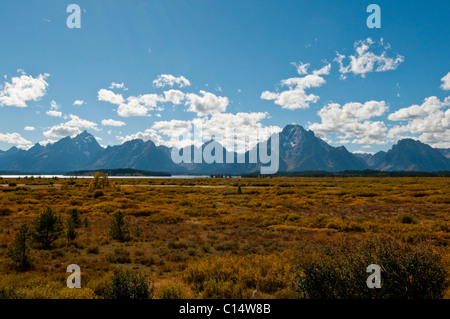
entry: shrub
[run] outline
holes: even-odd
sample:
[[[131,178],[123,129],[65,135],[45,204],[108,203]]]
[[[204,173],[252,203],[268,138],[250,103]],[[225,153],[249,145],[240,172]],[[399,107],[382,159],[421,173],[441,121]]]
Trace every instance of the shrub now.
[[[8,216],[12,214],[13,212],[10,208],[6,207],[0,207],[0,216]]]
[[[151,299],[154,293],[154,289],[150,282],[144,277],[134,273],[130,272],[116,271],[110,282],[106,284],[105,293],[105,298],[110,299]]]
[[[110,226],[110,235],[112,238],[121,242],[124,242],[130,239],[129,231],[127,225],[125,221],[125,214],[122,212],[118,211],[113,215],[113,219]]]
[[[70,242],[76,239],[77,235],[77,233],[75,227],[76,227],[75,224],[74,220],[73,220],[70,215],[67,219],[66,226],[67,230],[66,231],[66,238],[68,242]]]
[[[403,224],[416,224],[417,222],[415,215],[410,212],[405,212],[398,214],[396,217],[396,221]]]
[[[72,219],[73,223],[75,228],[77,228],[81,227],[82,223],[78,209],[75,208],[71,210],[69,214],[69,218]]]
[[[160,288],[159,293],[159,298],[162,299],[182,299],[182,292],[180,287],[178,286],[164,286]]]
[[[114,186],[109,180],[108,175],[104,173],[96,172],[93,179],[91,181],[89,185],[89,190],[92,191],[100,189],[106,189],[110,188]]]
[[[236,283],[231,281],[225,281],[219,280],[211,279],[203,282],[203,289],[202,298],[207,299],[238,299],[249,298],[250,292],[246,290],[244,285],[240,282]]]
[[[13,243],[8,249],[7,255],[12,261],[17,269],[21,271],[27,270],[32,264],[32,259],[29,255],[29,245],[28,240],[29,242],[30,236],[29,229],[27,225],[22,225],[22,226],[17,234]]]
[[[99,247],[97,246],[89,246],[87,249],[87,254],[99,254]]]
[[[44,249],[52,249],[52,243],[59,238],[63,228],[61,218],[56,215],[56,213],[49,208],[48,208],[34,221],[33,237],[36,241],[40,243]]]
[[[104,195],[103,191],[97,190],[96,192],[95,190],[94,197],[96,199],[100,197],[103,197]]]
[[[140,256],[135,258],[135,263],[138,264],[140,264],[149,267],[156,264],[156,261],[152,256],[148,257],[144,256]]]
[[[186,219],[186,216],[183,214],[175,212],[160,212],[150,216],[149,221],[156,223],[165,224],[176,224],[182,222]]]
[[[220,242],[215,245],[215,249],[219,251],[237,251],[239,248],[239,246],[238,242],[232,241],[227,241],[223,242]]]
[[[217,257],[203,259],[191,264],[184,272],[183,279],[188,283],[193,284],[195,289],[199,292],[205,291],[205,284],[209,284],[209,288],[208,296],[221,291],[226,295],[225,291],[234,291],[235,296],[235,287],[243,287],[249,291],[254,291],[256,288],[263,293],[273,293],[281,289],[289,287],[294,278],[291,269],[291,251],[287,251],[281,254],[276,254],[264,256],[240,256],[228,255]],[[235,286],[231,285],[232,282]]]
[[[367,241],[355,247],[345,243],[339,248],[331,248],[304,256],[299,263],[298,270],[298,277],[294,284],[294,290],[306,297],[315,299],[378,298],[398,298],[419,299],[442,298],[447,287],[445,270],[439,255],[433,252],[429,246],[419,245],[414,247],[398,242],[391,238],[379,237],[373,240]],[[366,269],[369,264],[377,264],[382,268],[380,289],[369,289],[366,284],[367,276]]]
[[[170,241],[168,244],[168,248],[173,249],[184,249],[188,247],[189,246],[185,243],[177,240],[173,241]]]
[[[119,248],[114,250],[114,253],[107,256],[107,261],[111,263],[116,263],[120,264],[131,263],[130,253],[126,250],[122,248]]]

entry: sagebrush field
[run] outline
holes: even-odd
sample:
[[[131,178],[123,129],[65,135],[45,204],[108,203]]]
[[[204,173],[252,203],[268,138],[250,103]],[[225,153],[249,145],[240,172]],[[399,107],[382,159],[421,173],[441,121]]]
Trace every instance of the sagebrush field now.
[[[94,186],[91,179],[0,179],[0,298],[117,298],[121,297],[148,298],[449,298],[450,260],[450,179],[443,177],[362,178],[227,178],[189,179],[110,179],[102,178]],[[382,289],[368,289],[366,266],[373,263],[382,267]],[[69,289],[66,285],[68,264],[77,264],[81,267],[82,289]],[[132,288],[133,294],[126,295],[124,286]],[[48,239],[48,222],[53,238]]]

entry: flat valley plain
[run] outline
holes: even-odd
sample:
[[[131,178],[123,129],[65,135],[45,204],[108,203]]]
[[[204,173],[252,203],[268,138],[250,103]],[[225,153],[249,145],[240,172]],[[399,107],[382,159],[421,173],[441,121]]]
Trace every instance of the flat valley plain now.
[[[141,179],[110,179],[111,185],[102,189],[91,189],[89,179],[0,179],[0,298],[107,298],[106,291],[117,270],[138,275],[149,283],[152,298],[442,298],[450,298],[449,280],[450,274],[450,177],[370,177],[320,178],[275,177],[269,178]],[[50,249],[43,249],[37,242],[30,240],[28,253],[33,261],[27,270],[17,270],[7,252],[23,224],[32,228],[34,221],[48,208],[55,212],[65,225],[70,213],[76,209],[82,223],[76,230],[76,238],[68,240],[65,228]],[[125,213],[126,240],[117,240],[111,237],[111,222],[118,211]],[[368,289],[366,283],[369,263],[381,264],[381,289]],[[70,289],[66,287],[67,267],[70,263],[81,267],[81,289]]]

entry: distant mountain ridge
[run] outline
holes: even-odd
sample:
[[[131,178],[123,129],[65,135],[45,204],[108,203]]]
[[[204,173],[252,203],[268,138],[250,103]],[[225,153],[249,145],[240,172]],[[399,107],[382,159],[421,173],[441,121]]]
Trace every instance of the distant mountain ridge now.
[[[85,131],[73,138],[66,137],[54,143],[43,146],[37,143],[27,151],[12,148],[0,156],[0,167],[4,170],[31,172],[54,172],[58,171],[62,172],[67,171],[74,170],[85,165],[98,155],[103,149],[98,143],[94,136]]]
[[[441,151],[419,141],[411,139],[401,139],[397,144],[393,145],[392,149],[386,152],[381,151],[373,155],[367,154],[358,154],[358,156],[366,162],[369,168],[384,171],[421,171],[425,172],[442,171],[450,171],[450,159],[444,156]]]
[[[181,174],[237,174],[258,173],[263,163],[249,163],[249,152],[245,153],[245,163],[241,164],[217,163],[210,164],[204,163],[187,163],[175,164],[171,158],[171,149],[164,146],[156,146],[152,141],[132,140],[119,145],[102,148],[98,143],[94,136],[85,131],[73,138],[66,137],[53,144],[49,144],[45,146],[38,144],[26,151],[13,147],[7,151],[0,151],[0,171],[41,172],[65,172],[85,170],[116,169],[130,169]],[[401,140],[387,152],[379,152],[373,155],[367,154],[354,154],[348,151],[344,146],[333,147],[318,137],[313,132],[298,125],[287,125],[279,134],[279,172],[323,171],[334,172],[350,170],[361,170],[372,169],[386,171],[450,171],[450,159],[443,154],[450,154],[450,150],[435,149],[418,141],[410,139]],[[214,146],[215,141],[209,141],[201,147]],[[238,158],[236,153],[228,152],[229,157]],[[190,146],[192,153],[195,149],[194,145]],[[271,137],[267,141],[270,149]]]
[[[366,163],[356,156],[348,151],[344,146],[336,147],[332,147],[321,139],[315,136],[314,132],[310,130],[306,130],[302,127],[297,125],[287,125],[280,134],[280,159],[283,163],[280,166],[280,171],[285,171],[289,172],[294,171],[320,170],[329,171],[341,171],[350,169],[357,170],[367,169],[368,167]]]

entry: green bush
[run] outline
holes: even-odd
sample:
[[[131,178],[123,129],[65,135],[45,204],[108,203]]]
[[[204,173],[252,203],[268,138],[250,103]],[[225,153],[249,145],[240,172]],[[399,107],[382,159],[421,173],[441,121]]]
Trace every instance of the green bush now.
[[[144,277],[134,273],[127,271],[128,272],[120,271],[116,271],[114,275],[110,281],[105,285],[105,291],[104,295],[106,299],[151,299],[154,293],[154,289],[150,282]]]
[[[345,244],[340,247],[333,247],[307,254],[302,258],[298,265],[298,277],[294,283],[294,290],[306,298],[321,299],[379,298],[386,299],[398,298],[419,299],[429,299],[442,298],[448,285],[446,281],[446,271],[439,255],[428,246],[421,244],[413,246],[401,243],[391,238],[377,237],[376,239],[364,242],[356,246]],[[381,267],[381,289],[368,289],[366,282],[367,278],[370,274],[365,271],[370,264],[375,264]]]
[[[116,249],[115,249],[113,254],[109,254],[107,257],[107,261],[111,263],[116,263],[120,264],[131,263],[130,252],[122,248],[118,248]]]
[[[202,298],[207,299],[241,299],[250,297],[250,293],[245,287],[243,283],[239,282],[236,283],[232,281],[225,281],[219,280],[211,279],[203,282],[203,289]]]
[[[67,227],[66,234],[66,238],[68,242],[71,242],[76,239],[77,235],[78,235],[75,228],[76,227],[75,224],[74,220],[69,216],[66,223],[66,229]]]
[[[396,217],[396,221],[403,224],[416,224],[417,222],[415,215],[410,212],[405,212],[398,214]]]
[[[52,249],[52,243],[59,238],[63,229],[62,221],[61,218],[56,215],[57,214],[48,207],[35,221],[33,231],[33,237],[37,242],[41,244],[43,249]]]
[[[180,287],[178,286],[164,286],[160,288],[159,294],[159,298],[162,299],[181,299],[182,297],[182,292]]]
[[[30,234],[29,229],[27,225],[22,225],[22,226],[16,236],[14,241],[9,249],[8,247],[7,255],[12,261],[17,269],[21,271],[27,270],[32,264],[32,259],[29,254],[29,244]]]
[[[110,235],[112,238],[121,242],[124,242],[130,239],[130,236],[129,231],[127,225],[125,221],[125,214],[120,211],[118,211],[113,215],[113,219],[110,226]]]
[[[75,227],[76,228],[80,228],[82,224],[82,222],[80,218],[80,215],[78,209],[75,208],[70,211],[69,218],[72,219],[73,223]]]

